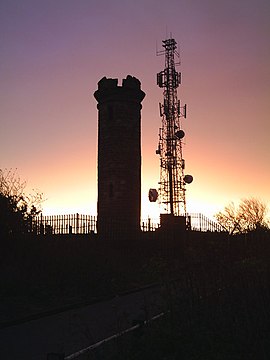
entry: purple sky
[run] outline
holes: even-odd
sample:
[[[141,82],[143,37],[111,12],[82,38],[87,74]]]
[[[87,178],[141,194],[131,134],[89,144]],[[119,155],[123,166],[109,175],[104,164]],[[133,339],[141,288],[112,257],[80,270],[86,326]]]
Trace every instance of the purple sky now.
[[[158,187],[159,175],[159,160],[155,153],[161,121],[157,104],[162,100],[162,90],[156,86],[156,73],[164,69],[164,57],[156,57],[156,44],[161,48],[161,41],[171,33],[178,43],[181,56],[183,81],[178,93],[180,99],[188,104],[188,117],[184,124],[186,143],[184,154],[188,172],[194,176],[194,181],[187,189],[187,204],[190,211],[201,211],[209,216],[221,209],[229,202],[252,196],[258,197],[268,203],[270,199],[269,183],[270,177],[270,2],[266,0],[241,1],[179,0],[113,0],[77,0],[15,1],[1,0],[0,5],[0,47],[1,51],[0,70],[1,81],[0,106],[1,121],[0,130],[0,168],[17,168],[20,176],[28,181],[28,191],[35,187],[45,194],[44,212],[57,214],[75,212],[94,214],[96,210],[97,188],[96,170],[97,162],[97,109],[93,93],[97,88],[97,82],[104,76],[122,79],[128,74],[138,77],[146,94],[142,111],[142,216],[156,216],[159,212],[157,205],[148,203],[147,195],[149,187]]]

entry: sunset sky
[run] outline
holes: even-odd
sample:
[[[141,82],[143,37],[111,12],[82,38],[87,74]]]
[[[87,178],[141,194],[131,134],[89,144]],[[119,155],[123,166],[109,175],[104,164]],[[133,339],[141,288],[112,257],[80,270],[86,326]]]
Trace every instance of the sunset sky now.
[[[62,214],[69,213],[96,214],[97,188],[97,118],[96,101],[93,96],[99,80],[104,76],[119,79],[119,84],[129,74],[138,78],[146,95],[142,110],[142,217],[157,217],[160,212],[158,205],[148,203],[148,189],[158,187],[159,175],[159,159],[155,152],[158,141],[158,130],[161,124],[158,105],[162,98],[162,90],[156,86],[156,73],[164,69],[164,56],[156,57],[156,44],[161,50],[161,42],[171,33],[180,46],[182,82],[177,95],[188,107],[188,116],[184,122],[185,138],[184,157],[186,161],[186,172],[193,175],[194,181],[187,189],[187,207],[189,212],[201,212],[210,217],[230,202],[253,196],[270,203],[270,0],[264,0],[86,0],[0,0],[0,92],[0,168],[16,169],[21,178],[27,180],[27,192],[34,188],[44,193],[44,214]]]

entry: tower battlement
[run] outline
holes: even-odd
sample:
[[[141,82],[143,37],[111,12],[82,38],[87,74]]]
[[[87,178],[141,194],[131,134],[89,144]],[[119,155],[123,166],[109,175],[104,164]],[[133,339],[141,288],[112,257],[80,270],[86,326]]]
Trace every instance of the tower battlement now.
[[[109,88],[121,87],[121,86],[118,85],[118,79],[116,78],[117,79],[103,77],[98,83],[98,90],[103,90]],[[141,89],[141,82],[136,78],[128,74],[126,78],[122,80],[122,86],[124,88],[130,88],[137,89]]]
[[[106,102],[111,100],[113,101],[116,96],[119,100],[131,102],[141,102],[145,96],[145,93],[141,89],[141,82],[136,78],[130,75],[126,75],[128,76],[122,80],[122,86],[118,85],[118,79],[109,78],[103,77],[98,83],[98,90],[94,94],[94,96],[99,103]]]

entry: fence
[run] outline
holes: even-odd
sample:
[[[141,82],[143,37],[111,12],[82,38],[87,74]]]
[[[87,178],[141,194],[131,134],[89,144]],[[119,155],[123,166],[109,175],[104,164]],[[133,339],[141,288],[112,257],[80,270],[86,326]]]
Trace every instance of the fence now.
[[[191,230],[197,231],[201,231],[206,232],[204,231],[216,232],[220,232],[224,231],[220,224],[210,219],[204,215],[200,213],[192,213],[188,214],[189,218],[190,218]]]
[[[97,232],[96,225],[96,217],[90,215],[70,214],[68,215],[59,215],[45,216],[41,215],[35,219],[34,226],[34,231],[38,234],[88,234]]]
[[[32,224],[32,232],[39,234],[84,234],[97,233],[97,216],[74,214],[70,214],[68,215],[57,215],[45,216],[41,215],[34,220]],[[194,231],[201,231],[220,232],[224,230],[222,228],[219,224],[200,213],[187,214],[189,219],[190,229]],[[159,221],[154,219],[149,218],[141,221],[141,230],[144,232],[154,231],[160,227]]]

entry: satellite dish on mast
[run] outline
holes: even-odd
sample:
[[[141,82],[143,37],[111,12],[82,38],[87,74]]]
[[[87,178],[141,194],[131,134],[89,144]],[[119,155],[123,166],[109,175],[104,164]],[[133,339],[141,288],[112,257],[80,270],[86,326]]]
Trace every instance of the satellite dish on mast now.
[[[185,136],[185,132],[183,130],[179,130],[175,132],[175,135],[177,139],[181,139]]]
[[[184,178],[184,182],[187,184],[189,184],[193,182],[193,176],[191,175],[185,175]]]
[[[156,202],[158,197],[158,193],[156,189],[149,189],[148,197],[150,202]]]

